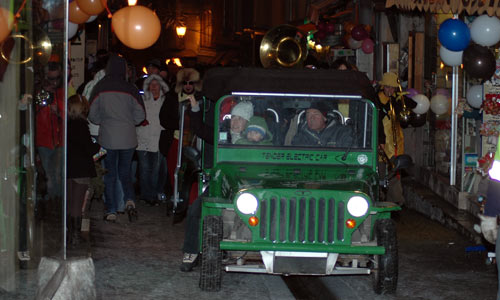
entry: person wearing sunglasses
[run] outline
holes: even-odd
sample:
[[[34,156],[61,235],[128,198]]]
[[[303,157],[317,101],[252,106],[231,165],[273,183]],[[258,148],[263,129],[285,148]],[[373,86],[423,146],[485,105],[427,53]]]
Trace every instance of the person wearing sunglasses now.
[[[192,97],[198,98],[200,97],[199,93],[201,89],[200,73],[196,70],[191,68],[185,68],[177,71],[175,88],[168,93],[166,99],[163,104],[160,111],[160,123],[163,128],[161,133],[159,145],[161,153],[167,158],[168,174],[169,177],[167,189],[170,194],[173,190],[174,174],[177,158],[177,148],[179,137],[179,111],[180,103]],[[185,137],[185,141],[189,141],[189,137]],[[190,124],[187,120],[185,124]]]

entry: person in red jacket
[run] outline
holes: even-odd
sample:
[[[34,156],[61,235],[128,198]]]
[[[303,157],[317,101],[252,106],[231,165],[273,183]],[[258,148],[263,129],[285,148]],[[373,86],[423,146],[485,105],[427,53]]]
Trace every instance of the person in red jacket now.
[[[47,198],[52,199],[60,199],[62,194],[62,169],[61,165],[62,161],[63,131],[64,101],[64,89],[62,85],[63,79],[62,67],[59,63],[53,62],[49,62],[45,69],[45,74],[41,91],[35,96],[36,106],[36,146],[45,174],[47,182]]]

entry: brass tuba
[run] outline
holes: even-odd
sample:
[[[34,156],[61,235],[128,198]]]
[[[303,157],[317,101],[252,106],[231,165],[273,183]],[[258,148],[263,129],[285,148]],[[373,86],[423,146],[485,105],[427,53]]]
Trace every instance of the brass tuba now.
[[[265,68],[274,67],[283,67],[287,68],[294,67],[302,67],[302,64],[307,56],[307,39],[306,34],[301,31],[297,27],[285,24],[274,27],[265,34],[260,45],[260,59],[262,64]]]

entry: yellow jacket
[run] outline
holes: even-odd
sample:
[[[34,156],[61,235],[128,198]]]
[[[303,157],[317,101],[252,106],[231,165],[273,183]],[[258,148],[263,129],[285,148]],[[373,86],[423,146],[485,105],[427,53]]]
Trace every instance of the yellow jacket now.
[[[394,156],[400,155],[404,153],[404,139],[403,130],[395,114],[397,114],[393,108],[394,116],[394,120],[390,120],[389,115],[393,114],[389,111],[383,116],[382,122],[386,139],[384,149],[386,154],[390,159]],[[379,100],[384,107],[390,100],[397,101],[393,98],[387,97],[381,90],[378,94]],[[394,135],[393,131],[393,126],[397,132]],[[396,137],[396,142],[394,142],[394,137]]]

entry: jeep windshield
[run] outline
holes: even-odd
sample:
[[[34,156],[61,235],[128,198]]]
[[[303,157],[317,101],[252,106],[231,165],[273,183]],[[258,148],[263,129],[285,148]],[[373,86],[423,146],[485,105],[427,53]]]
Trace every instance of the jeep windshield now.
[[[219,148],[268,148],[288,150],[294,149],[335,150],[340,152],[363,151],[372,151],[376,136],[373,132],[375,107],[372,102],[359,96],[337,95],[320,95],[245,93],[236,93],[223,97],[218,104],[218,133],[216,137]]]

